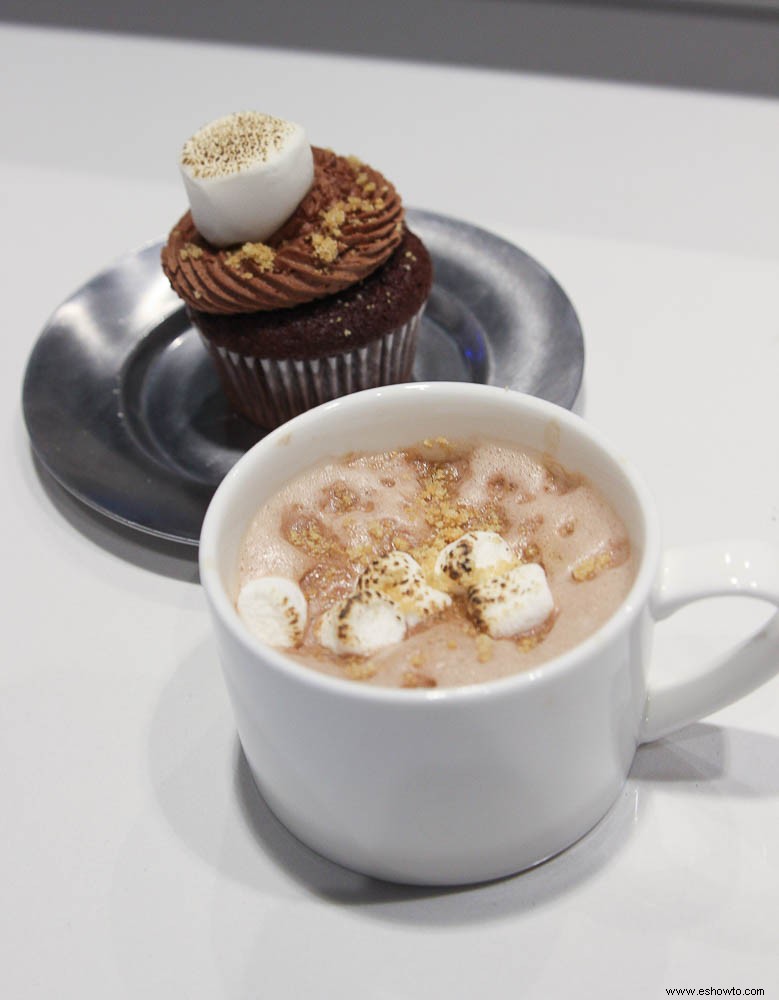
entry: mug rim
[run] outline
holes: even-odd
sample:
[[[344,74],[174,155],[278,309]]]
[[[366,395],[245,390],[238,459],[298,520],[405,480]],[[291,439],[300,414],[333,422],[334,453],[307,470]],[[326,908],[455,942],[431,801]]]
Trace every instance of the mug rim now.
[[[646,604],[659,564],[660,536],[657,510],[649,489],[630,461],[621,456],[602,434],[579,415],[539,397],[497,386],[454,382],[417,382],[367,389],[321,404],[280,425],[250,448],[226,474],[208,505],[199,540],[199,580],[214,614],[245,652],[294,681],[331,696],[375,703],[400,704],[410,708],[475,701],[507,696],[528,686],[553,681],[562,674],[574,671],[579,663],[598,655],[621,631],[627,630]],[[321,673],[254,637],[243,624],[220,576],[217,537],[231,499],[260,456],[290,434],[303,431],[308,424],[326,419],[327,414],[339,409],[362,406],[371,398],[406,395],[411,391],[443,395],[456,393],[485,398],[505,393],[507,398],[546,414],[589,439],[619,469],[638,502],[644,529],[644,545],[635,579],[618,609],[594,632],[568,650],[531,668],[497,679],[434,689],[399,689],[387,686],[363,684],[349,679]]]

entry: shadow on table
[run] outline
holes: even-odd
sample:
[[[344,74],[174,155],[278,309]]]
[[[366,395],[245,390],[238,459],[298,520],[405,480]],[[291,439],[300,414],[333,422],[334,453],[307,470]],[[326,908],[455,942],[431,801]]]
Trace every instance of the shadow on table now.
[[[149,729],[148,756],[151,785],[164,817],[188,850],[201,857],[220,877],[267,897],[297,897],[300,890],[333,904],[363,909],[380,918],[419,924],[461,925],[519,913],[563,897],[611,863],[629,839],[641,810],[637,789],[627,788],[603,820],[589,834],[563,854],[519,876],[471,887],[422,887],[395,885],[352,872],[323,858],[302,844],[279,822],[257,790],[235,733],[234,722],[212,642],[197,645],[171,676],[159,700]]]
[[[691,725],[667,738],[639,747],[630,774],[631,781],[638,785],[694,786],[696,791],[737,798],[754,798],[779,795],[779,738],[773,735],[731,728],[724,729],[710,723],[700,722]]]
[[[460,886],[416,886],[388,883],[341,867],[314,853],[294,837],[276,818],[256,788],[246,759],[238,745],[236,751],[235,788],[243,816],[258,847],[307,890],[329,902],[373,911],[376,916],[408,923],[452,925],[502,918],[536,908],[565,895],[598,873],[624,845],[636,820],[638,802],[635,790],[626,790],[602,821],[588,834],[565,852],[521,874],[481,884]]]
[[[536,908],[566,895],[613,863],[640,821],[650,786],[663,783],[694,787],[696,793],[750,797],[779,794],[779,739],[770,735],[725,729],[698,722],[675,736],[638,749],[626,788],[603,819],[590,832],[564,852],[534,868],[514,876],[481,885],[450,888],[399,886],[367,878],[334,865],[308,850],[279,823],[257,790],[247,762],[239,746],[236,753],[235,784],[243,815],[258,845],[301,884],[334,903],[382,909],[382,916],[410,922],[458,923],[487,916],[499,917]],[[750,759],[773,760],[775,766],[761,768],[762,777],[755,777],[749,766]],[[437,905],[431,909],[430,900],[437,900]],[[397,904],[387,910],[382,904]]]
[[[247,763],[235,737],[232,715],[212,643],[198,645],[173,674],[160,700],[150,730],[149,757],[152,785],[165,818],[182,842],[224,878],[264,895],[283,896],[300,889],[334,905],[357,908],[377,919],[423,925],[462,925],[520,914],[565,898],[617,862],[637,829],[654,790],[663,785],[682,795],[752,798],[779,795],[779,739],[770,735],[700,723],[638,750],[628,782],[612,808],[596,827],[565,852],[519,875],[478,886],[446,888],[395,885],[369,878],[331,863],[301,844],[275,817],[256,788]]]
[[[626,788],[603,819],[583,838],[554,858],[515,876],[480,885],[448,888],[394,885],[362,876],[325,861],[296,840],[277,820],[257,790],[240,746],[236,750],[235,787],[243,816],[258,846],[292,877],[315,894],[334,903],[363,908],[384,919],[408,923],[458,924],[513,915],[538,908],[570,894],[616,862],[617,855],[625,848],[640,821],[652,785],[670,782],[699,794],[751,797],[779,795],[779,739],[770,735],[722,728],[698,722],[671,738],[638,749]],[[754,776],[749,762],[757,759],[774,764],[761,767],[762,778]]]

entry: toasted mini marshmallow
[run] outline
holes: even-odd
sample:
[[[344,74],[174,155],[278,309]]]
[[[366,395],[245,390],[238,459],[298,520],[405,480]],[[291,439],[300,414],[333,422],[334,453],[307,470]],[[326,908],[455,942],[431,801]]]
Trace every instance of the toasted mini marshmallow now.
[[[269,576],[250,580],[241,588],[237,601],[237,610],[245,625],[254,636],[274,647],[290,648],[299,644],[302,640],[307,618],[307,602],[297,583],[286,578]]]
[[[256,112],[230,114],[205,126],[185,143],[181,155],[180,166],[195,226],[208,241],[218,247],[247,242],[262,242],[279,228],[292,214],[311,186],[314,174],[313,153],[301,125]]]
[[[404,618],[408,627],[413,627],[425,619],[439,613],[452,603],[449,595],[427,584],[421,567],[411,555],[397,550],[374,560],[357,580],[357,593],[380,593],[393,601]]]
[[[489,531],[470,531],[445,547],[439,554],[435,563],[434,578],[437,584],[452,592],[464,592],[472,585],[484,577],[498,574],[506,570],[516,562],[516,558],[510,546],[499,534]]]
[[[554,608],[554,600],[542,567],[534,563],[528,563],[483,580],[471,586],[467,593],[467,610],[474,623],[493,638],[504,638],[522,634],[540,625],[548,619]]]
[[[384,647],[400,642],[406,634],[406,622],[398,607],[388,598],[376,592],[357,592],[326,611],[319,621],[316,628],[317,638],[322,645],[340,655],[347,654],[366,656]]]

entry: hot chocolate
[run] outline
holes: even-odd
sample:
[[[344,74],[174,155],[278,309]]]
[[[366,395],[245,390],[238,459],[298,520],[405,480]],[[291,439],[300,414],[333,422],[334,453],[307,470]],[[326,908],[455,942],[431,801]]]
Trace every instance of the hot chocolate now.
[[[257,512],[242,546],[237,607],[248,628],[265,641],[323,673],[385,686],[413,688],[449,687],[492,680],[534,667],[568,650],[599,628],[619,608],[635,576],[635,561],[624,525],[592,484],[540,453],[488,440],[452,441],[439,438],[386,452],[348,454],[314,467],[290,482]]]

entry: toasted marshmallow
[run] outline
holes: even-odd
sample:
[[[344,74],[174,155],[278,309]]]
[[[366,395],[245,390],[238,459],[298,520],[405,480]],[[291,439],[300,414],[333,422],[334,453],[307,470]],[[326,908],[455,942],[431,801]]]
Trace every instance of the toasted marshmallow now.
[[[185,143],[181,155],[180,166],[195,226],[208,241],[218,247],[247,242],[261,242],[277,230],[292,214],[311,186],[314,175],[313,153],[301,125],[256,112],[244,112],[230,115],[206,125]]]
[[[499,534],[489,531],[470,531],[443,548],[437,558],[434,570],[434,578],[436,583],[454,593],[463,592],[483,578],[504,572],[516,562],[516,557],[508,544]]]
[[[373,561],[357,580],[357,593],[379,593],[390,599],[402,614],[408,627],[412,627],[429,617],[439,613],[452,603],[449,595],[428,585],[425,579],[420,565],[406,552],[394,551]]]
[[[261,577],[249,581],[242,587],[237,600],[237,610],[245,625],[254,636],[270,645],[281,648],[292,648],[302,641],[307,619],[307,602],[298,585],[293,581],[283,577]]]
[[[317,638],[322,645],[339,655],[348,654],[366,656],[382,648],[399,642],[404,638],[406,631],[405,619],[395,604],[388,598],[375,592],[357,592],[329,609],[322,616],[316,626]]]
[[[471,586],[467,594],[467,610],[474,623],[493,638],[506,638],[527,632],[546,621],[554,609],[554,600],[542,567],[534,563],[528,563],[483,580]]]

